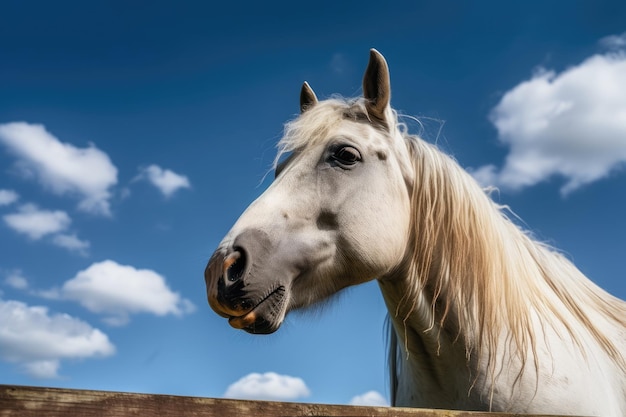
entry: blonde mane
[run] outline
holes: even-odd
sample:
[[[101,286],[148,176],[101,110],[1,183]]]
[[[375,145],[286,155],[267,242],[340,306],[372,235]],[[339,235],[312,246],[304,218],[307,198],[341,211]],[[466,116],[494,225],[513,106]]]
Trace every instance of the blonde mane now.
[[[579,328],[589,333],[615,362],[620,367],[626,371],[626,362],[615,345],[596,325],[588,312],[592,311],[621,326],[626,326],[626,303],[612,296],[594,284],[561,254],[549,246],[535,240],[507,217],[470,175],[448,156],[419,138],[404,134],[414,164],[415,176],[412,193],[413,217],[411,246],[413,250],[409,274],[413,281],[412,292],[406,295],[406,300],[415,300],[418,294],[428,288],[433,288],[432,305],[433,312],[438,302],[443,302],[437,326],[442,328],[453,311],[459,326],[459,334],[464,334],[468,357],[475,351],[481,358],[485,352],[490,370],[495,373],[495,354],[508,346],[498,346],[498,338],[503,331],[510,335],[511,346],[524,364],[527,352],[531,352],[537,369],[536,337],[531,321],[537,317],[545,324],[558,328],[562,326],[575,343],[585,353]]]
[[[613,342],[595,324],[590,312],[601,315],[622,327],[626,327],[626,303],[610,295],[595,285],[561,254],[547,245],[537,241],[513,222],[465,170],[433,145],[407,133],[405,124],[399,122],[396,112],[390,109],[386,115],[386,125],[373,125],[388,135],[401,135],[413,163],[414,176],[410,192],[413,214],[410,235],[410,252],[408,269],[409,291],[403,299],[403,314],[411,314],[420,295],[428,290],[432,316],[431,328],[443,328],[454,316],[456,330],[465,343],[467,357],[484,357],[492,374],[496,372],[495,357],[503,349],[508,349],[522,361],[522,372],[529,352],[538,369],[537,338],[531,322],[538,318],[542,324],[565,330],[561,337],[570,337],[584,354],[585,348],[581,332],[588,332],[620,368],[626,372],[626,362]],[[313,144],[325,140],[339,123],[348,119],[357,122],[372,123],[364,99],[344,99],[336,97],[318,103],[301,116],[287,123],[284,136],[279,143],[274,167],[285,153],[296,153]],[[509,334],[507,346],[498,346],[498,339],[504,333]]]

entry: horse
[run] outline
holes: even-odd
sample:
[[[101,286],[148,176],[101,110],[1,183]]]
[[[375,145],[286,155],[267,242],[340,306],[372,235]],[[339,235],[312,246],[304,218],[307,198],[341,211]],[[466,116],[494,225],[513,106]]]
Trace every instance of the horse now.
[[[376,279],[388,310],[391,404],[396,406],[524,413],[625,416],[626,408],[626,303],[596,286],[557,250],[539,241],[515,221],[453,158],[411,133],[390,105],[391,91],[389,69],[384,57],[372,48],[363,80],[363,97],[348,99],[336,97],[320,101],[306,81],[300,91],[300,114],[286,124],[274,164],[275,179],[241,215],[210,258],[204,273],[209,306],[234,328],[258,335],[276,332],[288,312],[323,301],[344,288]]]

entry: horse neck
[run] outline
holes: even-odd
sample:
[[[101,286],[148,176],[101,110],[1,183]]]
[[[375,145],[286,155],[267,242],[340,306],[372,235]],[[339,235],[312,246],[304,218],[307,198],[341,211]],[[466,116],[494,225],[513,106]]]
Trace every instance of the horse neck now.
[[[507,355],[506,360],[518,363],[521,375],[528,359],[537,370],[536,334],[543,332],[543,326],[563,329],[582,348],[580,341],[590,334],[605,351],[623,365],[621,354],[579,306],[586,304],[614,323],[626,324],[626,304],[610,300],[567,260],[547,247],[534,241],[514,224],[484,192],[473,179],[450,158],[424,142],[409,140],[409,148],[414,160],[415,180],[412,191],[413,218],[404,261],[379,281],[399,343],[399,350],[404,352],[403,366],[411,367],[411,373],[420,373],[420,383],[424,384],[425,375],[432,386],[447,387],[466,397],[473,384],[480,380],[488,384],[494,382],[495,366]]]
[[[457,392],[467,405],[473,400],[468,396],[472,386],[481,377],[479,367],[483,346],[482,339],[487,340],[489,345],[495,345],[500,335],[498,320],[492,320],[494,326],[488,335],[485,331],[485,321],[489,319],[481,309],[486,301],[488,316],[497,310],[493,300],[502,301],[499,297],[479,301],[491,290],[489,283],[478,279],[500,266],[485,263],[489,243],[484,229],[490,222],[501,221],[502,216],[491,201],[465,172],[449,158],[430,146],[416,142],[423,149],[412,149],[412,153],[419,153],[420,161],[414,164],[416,181],[412,191],[413,218],[404,261],[391,273],[379,280],[380,287],[388,307],[395,333],[398,337],[399,369],[391,369],[404,374],[403,378],[419,378],[410,385],[422,387],[419,392],[409,394],[425,396],[418,404],[435,407],[451,404],[446,392]],[[498,231],[492,230],[487,235],[498,235]]]
[[[442,327],[440,309],[428,291],[423,291],[415,299],[408,299],[407,294],[411,292],[406,277],[400,274],[395,276],[390,275],[378,281],[389,312],[389,320],[391,321],[389,355],[390,360],[392,405],[401,406],[417,406],[431,408],[450,408],[451,401],[448,392],[467,394],[470,390],[473,379],[472,367],[468,366],[468,348],[458,330],[453,314]]]

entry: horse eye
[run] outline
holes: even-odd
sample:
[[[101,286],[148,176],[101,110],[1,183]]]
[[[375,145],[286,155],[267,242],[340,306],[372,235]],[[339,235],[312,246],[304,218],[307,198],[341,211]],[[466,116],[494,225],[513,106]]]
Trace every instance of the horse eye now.
[[[361,160],[361,156],[358,150],[353,147],[349,146],[341,146],[333,153],[332,158],[339,163],[343,165],[350,166],[354,165]]]

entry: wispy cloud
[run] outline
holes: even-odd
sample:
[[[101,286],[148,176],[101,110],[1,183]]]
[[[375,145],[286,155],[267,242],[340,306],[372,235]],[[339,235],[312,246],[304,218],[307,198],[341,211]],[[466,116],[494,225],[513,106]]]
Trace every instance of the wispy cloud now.
[[[599,41],[600,45],[608,49],[613,50],[622,50],[626,48],[626,32],[619,35],[610,35],[603,38]]]
[[[5,301],[0,298],[0,357],[6,361],[20,365],[26,373],[37,378],[57,378],[62,359],[79,359],[111,356],[115,351],[115,347],[109,340],[107,335],[82,321],[66,314],[51,314],[45,306],[30,306],[22,302],[11,300]]]
[[[168,169],[164,169],[157,165],[153,164],[140,170],[140,173],[135,180],[146,180],[154,186],[166,197],[170,197],[178,190],[191,187],[189,179],[185,176],[174,172]]]
[[[180,316],[193,312],[195,308],[192,302],[184,298],[169,288],[164,278],[154,271],[147,269],[139,269],[126,265],[121,265],[111,260],[94,263],[84,270],[78,272],[75,277],[65,282],[59,290],[44,292],[50,297],[54,297],[76,301],[88,310],[105,316],[104,321],[111,325],[123,325],[129,322],[131,314],[142,313],[147,313],[159,316],[171,315]]]
[[[14,191],[12,190],[0,189],[0,206],[4,206],[9,205],[15,202],[19,199],[19,195]]]
[[[47,131],[44,126],[22,122],[16,122],[5,124],[0,124],[0,141],[18,160],[18,165],[22,170],[35,177],[47,189],[58,195],[75,195],[79,197],[79,209],[95,214],[110,215],[110,205],[109,200],[111,196],[110,188],[117,183],[117,169],[112,163],[107,154],[92,145],[85,148],[79,148],[71,144],[63,142]]]
[[[252,373],[245,376],[229,386],[223,397],[229,398],[283,401],[290,401],[306,397],[310,395],[310,390],[301,378],[278,374],[273,372],[261,373]]]
[[[34,240],[40,239],[45,235],[57,233],[66,230],[72,221],[66,212],[58,210],[53,211],[40,209],[35,204],[24,204],[18,208],[17,212],[4,215],[3,219],[7,226],[19,233],[24,234]]]
[[[53,244],[84,256],[88,256],[88,251],[90,247],[90,241],[79,239],[76,234],[58,234],[52,237],[52,242]]]
[[[499,141],[510,149],[502,168],[491,165],[481,167],[473,171],[473,175],[484,185],[492,185],[507,189],[518,190],[532,186],[557,175],[566,180],[560,191],[565,195],[585,185],[601,179],[622,167],[626,161],[626,94],[626,54],[612,52],[592,56],[581,63],[560,73],[548,70],[540,70],[530,79],[519,84],[505,94],[491,113],[490,118],[497,130]],[[610,41],[615,45],[621,44],[622,35]]]
[[[15,231],[28,237],[33,240],[39,240],[46,236],[51,235],[51,243],[55,245],[84,256],[88,255],[88,250],[90,246],[90,242],[79,238],[74,234],[62,233],[68,230],[71,223],[71,218],[66,212],[59,210],[47,210],[38,208],[36,205],[29,203],[19,206],[16,212],[4,215],[3,219],[6,225]]]
[[[8,272],[4,281],[5,284],[15,289],[22,290],[26,290],[29,286],[28,281],[23,275],[21,270],[13,270]]]
[[[349,68],[349,62],[343,53],[334,53],[331,59],[330,63],[330,67],[333,72],[340,75],[346,72]]]
[[[352,398],[349,404],[351,405],[366,406],[389,406],[389,403],[383,395],[376,391],[369,391],[361,395],[358,395]]]

